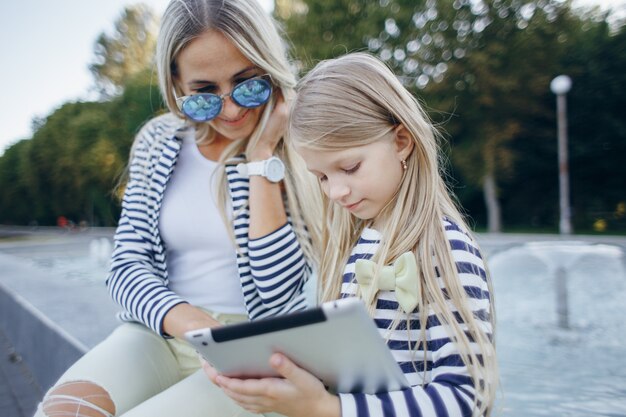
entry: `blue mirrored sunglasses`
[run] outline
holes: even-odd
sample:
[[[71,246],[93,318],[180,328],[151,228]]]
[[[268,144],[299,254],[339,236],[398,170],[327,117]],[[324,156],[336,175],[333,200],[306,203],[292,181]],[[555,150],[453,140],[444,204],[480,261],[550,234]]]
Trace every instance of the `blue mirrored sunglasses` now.
[[[200,93],[176,98],[176,102],[179,109],[185,115],[192,120],[198,122],[206,122],[211,120],[218,116],[222,110],[224,98],[229,97],[239,106],[245,108],[256,108],[268,102],[272,92],[272,84],[266,79],[270,76],[266,75],[246,80],[236,85],[230,93],[219,95],[211,93]]]

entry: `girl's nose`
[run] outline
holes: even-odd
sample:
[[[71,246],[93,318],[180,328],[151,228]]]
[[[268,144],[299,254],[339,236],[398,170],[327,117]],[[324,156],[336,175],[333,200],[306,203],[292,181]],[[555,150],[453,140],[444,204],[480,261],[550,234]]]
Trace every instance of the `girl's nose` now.
[[[339,202],[349,195],[350,191],[349,187],[345,183],[341,182],[329,182],[328,187],[328,196],[331,200]]]

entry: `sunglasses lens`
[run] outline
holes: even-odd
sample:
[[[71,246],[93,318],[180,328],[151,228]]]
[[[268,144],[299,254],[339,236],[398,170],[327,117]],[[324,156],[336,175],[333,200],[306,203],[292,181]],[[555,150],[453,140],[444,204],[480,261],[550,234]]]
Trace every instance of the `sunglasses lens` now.
[[[255,108],[264,104],[268,101],[272,91],[271,85],[267,80],[260,78],[248,80],[236,86],[231,95],[233,101],[243,108]]]
[[[183,102],[181,110],[188,117],[197,122],[204,122],[212,120],[220,113],[222,105],[222,101],[217,95],[211,94],[196,94],[191,96],[190,96]]]

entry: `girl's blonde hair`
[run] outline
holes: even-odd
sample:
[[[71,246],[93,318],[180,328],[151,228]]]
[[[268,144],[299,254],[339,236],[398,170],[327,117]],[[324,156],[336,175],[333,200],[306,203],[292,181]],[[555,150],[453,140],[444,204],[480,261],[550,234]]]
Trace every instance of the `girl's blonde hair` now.
[[[167,7],[162,18],[157,43],[156,59],[160,90],[168,110],[181,118],[185,118],[176,105],[175,96],[183,96],[182,92],[175,83],[177,72],[177,57],[189,43],[204,33],[211,30],[220,32],[236,46],[244,56],[263,72],[270,75],[274,86],[288,101],[293,95],[295,78],[288,61],[285,42],[279,33],[277,24],[255,0],[172,0]],[[315,259],[311,243],[317,241],[319,233],[316,225],[321,212],[315,207],[321,207],[313,177],[307,173],[303,162],[290,146],[281,141],[277,147],[276,154],[285,163],[286,171],[284,186],[289,214],[299,242],[309,259]],[[275,91],[270,101],[266,104],[258,123],[249,138],[234,141],[223,152],[219,161],[223,163],[255,147],[272,113],[279,92]],[[215,133],[208,123],[198,123],[186,121],[196,129],[196,137],[199,143],[209,143],[213,140]],[[224,167],[217,173],[219,187],[217,194],[219,207],[226,207],[228,199]],[[225,210],[220,209],[221,216],[228,225]]]
[[[474,316],[459,278],[442,220],[447,217],[469,233],[469,229],[453,201],[442,177],[439,148],[435,129],[417,101],[402,85],[393,72],[377,59],[365,53],[354,53],[320,63],[300,81],[290,117],[289,138],[296,146],[325,151],[339,150],[366,145],[392,134],[396,126],[403,125],[410,132],[415,145],[407,159],[405,174],[394,199],[380,212],[386,221],[381,231],[383,238],[373,259],[380,267],[393,261],[408,250],[414,252],[418,263],[422,292],[418,309],[422,323],[426,323],[429,309],[434,312],[440,321],[451,329],[454,341],[473,379],[476,391],[475,401],[477,414],[488,414],[495,398],[497,375],[495,346],[492,342],[495,320],[493,299],[490,305],[492,327],[485,329]],[[326,223],[323,228],[319,286],[322,302],[340,297],[343,270],[351,252],[367,222],[350,215],[346,210],[324,197],[324,216]],[[449,298],[443,295],[434,268],[437,267]],[[455,318],[451,302],[467,327],[468,334]],[[372,312],[377,302],[373,299],[369,307]],[[395,329],[400,322],[397,318],[391,326]],[[480,347],[478,351],[470,346],[476,343]],[[489,292],[493,295],[490,281],[488,277]],[[425,326],[421,326],[423,339]]]

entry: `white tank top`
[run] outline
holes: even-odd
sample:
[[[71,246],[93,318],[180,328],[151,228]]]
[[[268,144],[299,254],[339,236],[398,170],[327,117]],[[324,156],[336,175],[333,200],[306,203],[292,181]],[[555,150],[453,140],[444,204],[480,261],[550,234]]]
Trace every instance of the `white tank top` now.
[[[193,130],[183,133],[183,144],[173,173],[167,185],[163,199],[159,222],[159,227],[167,252],[167,266],[171,289],[193,305],[205,308],[216,312],[232,314],[246,314],[236,261],[236,250],[218,210],[216,198],[216,180],[215,175],[218,164],[205,158],[200,152],[195,142]],[[227,208],[228,219],[232,218],[232,206]]]

